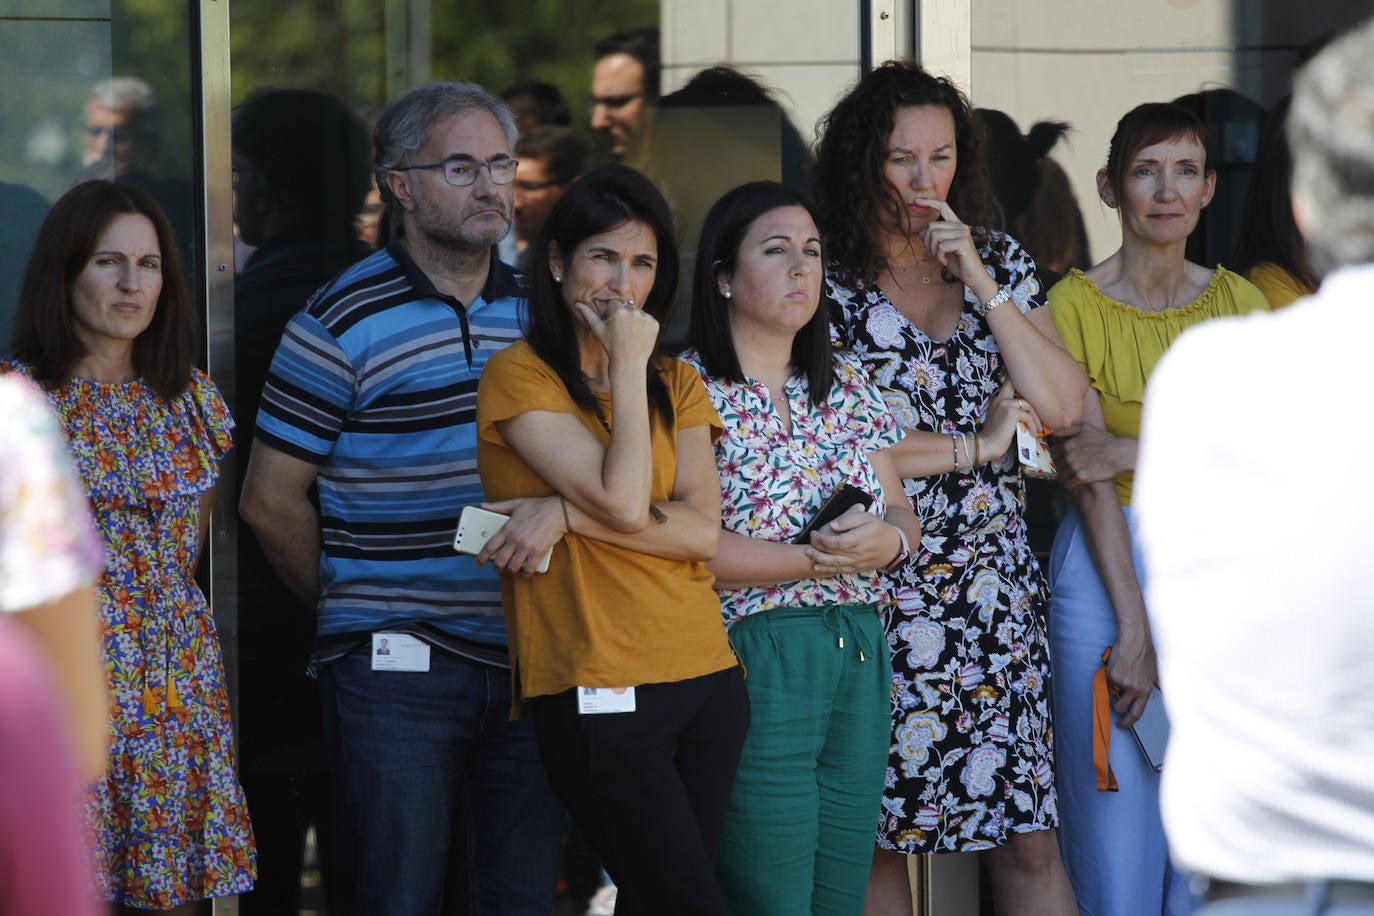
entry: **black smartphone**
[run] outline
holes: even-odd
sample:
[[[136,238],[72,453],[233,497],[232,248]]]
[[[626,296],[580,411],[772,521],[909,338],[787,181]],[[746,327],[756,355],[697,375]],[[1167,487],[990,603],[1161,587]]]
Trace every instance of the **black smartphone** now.
[[[867,492],[850,484],[844,484],[831,495],[820,507],[816,513],[802,530],[792,541],[796,544],[807,544],[813,532],[841,515],[856,505],[861,505],[866,509],[871,506],[874,500],[873,496]]]

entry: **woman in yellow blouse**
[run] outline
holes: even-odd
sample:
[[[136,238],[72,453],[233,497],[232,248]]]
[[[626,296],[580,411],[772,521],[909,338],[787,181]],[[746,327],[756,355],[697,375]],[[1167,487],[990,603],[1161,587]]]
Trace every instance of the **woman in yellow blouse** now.
[[[1066,866],[1081,910],[1104,916],[1135,916],[1168,912],[1187,905],[1186,883],[1176,878],[1169,864],[1158,806],[1158,777],[1128,735],[1115,728],[1099,782],[1093,747],[1093,678],[1110,646],[1106,675],[1116,725],[1127,728],[1140,717],[1158,676],[1131,532],[1130,500],[1141,408],[1149,375],[1171,342],[1187,328],[1214,317],[1268,309],[1262,294],[1250,283],[1224,268],[1207,268],[1185,260],[1185,243],[1215,190],[1215,173],[1206,168],[1207,129],[1194,116],[1172,105],[1151,103],[1135,108],[1120,120],[1097,182],[1102,201],[1120,212],[1122,247],[1088,272],[1074,270],[1049,292],[1050,311],[1061,337],[1090,379],[1081,428],[1055,445],[1060,476],[1076,503],[1059,530],[1051,557],[1049,610],[1061,840]]]

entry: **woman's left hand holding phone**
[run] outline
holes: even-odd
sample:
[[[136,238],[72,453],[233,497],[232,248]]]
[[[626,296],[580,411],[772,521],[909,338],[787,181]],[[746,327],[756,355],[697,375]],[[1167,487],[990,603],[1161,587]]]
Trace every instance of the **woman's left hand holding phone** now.
[[[483,509],[510,516],[509,520],[488,541],[475,558],[479,566],[490,561],[497,572],[533,576],[544,555],[568,533],[564,513],[559,496],[519,498],[481,504]]]

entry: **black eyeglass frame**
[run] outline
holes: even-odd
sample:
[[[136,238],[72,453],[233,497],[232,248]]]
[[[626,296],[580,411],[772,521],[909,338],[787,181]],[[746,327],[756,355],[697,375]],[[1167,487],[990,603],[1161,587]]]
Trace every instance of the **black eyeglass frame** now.
[[[500,157],[484,161],[467,158],[455,158],[436,163],[392,167],[396,171],[442,169],[442,174],[445,182],[454,187],[467,187],[475,184],[482,168],[486,168],[493,182],[498,185],[509,185],[515,181],[519,160],[508,157]],[[470,171],[461,174],[471,174],[471,180],[461,183],[455,181],[450,177],[449,166],[469,167]],[[498,176],[496,167],[500,165],[504,169],[508,164],[510,168],[509,177],[504,179]]]

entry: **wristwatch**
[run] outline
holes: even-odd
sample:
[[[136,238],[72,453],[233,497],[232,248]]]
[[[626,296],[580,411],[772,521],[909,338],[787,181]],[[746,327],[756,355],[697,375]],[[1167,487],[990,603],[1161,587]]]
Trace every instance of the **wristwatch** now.
[[[890,563],[881,570],[885,574],[890,574],[900,567],[910,556],[910,546],[907,538],[903,530],[897,527],[900,540],[900,548],[898,553]]]
[[[1009,285],[1004,285],[998,289],[996,293],[990,298],[986,304],[975,304],[974,311],[981,317],[986,317],[991,311],[1011,298],[1012,290]]]

